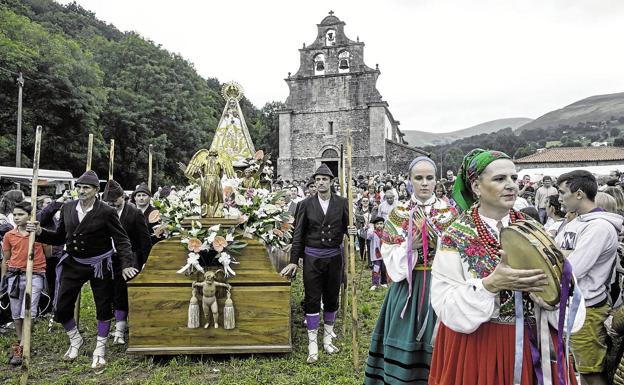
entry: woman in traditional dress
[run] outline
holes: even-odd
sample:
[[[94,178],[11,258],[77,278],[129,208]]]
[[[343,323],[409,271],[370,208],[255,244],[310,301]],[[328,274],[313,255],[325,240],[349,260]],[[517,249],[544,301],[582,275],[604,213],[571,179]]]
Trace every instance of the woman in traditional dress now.
[[[549,340],[558,329],[559,309],[551,308],[531,292],[540,292],[548,284],[543,270],[518,270],[510,267],[499,243],[500,230],[511,222],[525,218],[512,208],[518,194],[516,167],[508,156],[501,152],[476,149],[465,156],[453,189],[453,198],[464,212],[445,232],[439,241],[432,272],[431,303],[440,321],[436,338],[429,381],[433,385],[538,385],[538,374],[547,383],[562,385],[569,373],[571,384],[576,384],[573,371],[551,364],[551,350]],[[585,307],[581,295],[575,296],[579,309],[574,322],[570,324],[574,332],[581,327],[585,317]],[[554,351],[560,354],[555,361],[565,362],[563,349],[558,346],[559,341],[553,339]],[[540,348],[532,349],[529,338],[540,341]],[[543,359],[534,374],[533,360],[540,361],[540,351]],[[515,308],[515,297],[523,304]],[[516,342],[516,329],[520,331]],[[539,332],[535,326],[537,321]]]
[[[381,252],[389,277],[393,281],[383,303],[377,324],[373,333],[369,354],[365,369],[365,384],[427,384],[432,350],[432,339],[436,323],[436,318],[429,301],[429,288],[431,284],[431,264],[434,255],[437,236],[457,217],[456,209],[434,195],[436,164],[429,157],[418,157],[411,162],[408,171],[412,194],[408,202],[402,203],[392,210],[385,224],[382,240]]]

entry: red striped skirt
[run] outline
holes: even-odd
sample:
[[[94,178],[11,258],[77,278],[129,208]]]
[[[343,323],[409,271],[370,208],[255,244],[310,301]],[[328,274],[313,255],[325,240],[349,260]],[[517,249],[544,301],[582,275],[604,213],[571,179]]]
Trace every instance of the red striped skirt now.
[[[513,385],[514,360],[515,348],[515,325],[488,322],[483,324],[474,332],[470,334],[457,333],[440,323],[432,358],[429,380],[429,385]],[[521,385],[538,385],[537,379],[534,373],[528,338],[529,331],[525,327],[522,375]],[[559,385],[556,363],[552,362],[553,383]],[[571,365],[570,366],[570,385],[577,385]],[[556,350],[556,334],[551,328],[551,337]]]

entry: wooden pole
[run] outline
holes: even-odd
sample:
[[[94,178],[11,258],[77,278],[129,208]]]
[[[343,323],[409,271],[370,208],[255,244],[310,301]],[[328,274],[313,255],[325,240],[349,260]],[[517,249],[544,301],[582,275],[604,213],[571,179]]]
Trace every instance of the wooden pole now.
[[[113,179],[114,161],[114,147],[115,143],[114,139],[110,139],[110,145],[109,164],[109,173],[108,180],[112,180]]]
[[[88,141],[87,157],[86,166],[86,171],[88,171],[92,169],[92,164],[93,144],[93,134],[89,134]]]
[[[148,150],[148,189],[151,194],[152,190],[152,176],[153,168],[152,164],[153,160],[153,146],[154,145],[150,144]]]
[[[24,296],[25,315],[24,316],[22,333],[23,353],[21,384],[27,384],[28,380],[31,357],[30,356],[31,348],[32,314],[31,310],[32,296],[32,279],[35,248],[35,242],[36,232],[31,232],[29,236],[28,255],[26,273],[26,284]],[[36,129],[35,144],[33,160],[33,172],[31,192],[31,201],[32,207],[30,221],[36,222],[36,206],[39,166],[42,126],[39,125]]]
[[[346,331],[348,308],[348,279],[344,279],[341,288],[341,297],[340,295],[341,302],[342,326],[342,336],[346,335]],[[340,182],[340,193],[343,198],[346,190],[344,174],[344,149],[342,144],[340,147],[339,178]],[[345,271],[343,273],[343,279],[346,275],[347,265],[347,258],[343,256],[343,267]],[[348,250],[348,239],[346,236],[343,241],[344,245],[343,250]]]
[[[86,164],[86,171],[92,170],[92,165],[93,143],[93,138],[94,140],[93,134],[89,134],[88,140],[88,144]],[[81,290],[77,297],[74,308],[74,319],[76,323],[78,329],[80,321],[81,297]]]
[[[17,122],[16,145],[16,167],[19,168],[21,167],[21,154],[22,132],[22,91],[24,84],[24,80],[21,71],[17,79],[18,89],[18,99]]]
[[[355,269],[355,245],[354,247],[355,236],[351,235],[349,237],[349,247],[348,251],[349,259],[349,268],[351,279],[351,299],[352,321],[352,350],[353,364],[355,369],[359,369],[359,363],[357,337],[358,325],[357,298],[356,272]],[[353,201],[353,182],[351,177],[352,171],[352,141],[350,128],[347,128],[346,162],[345,173],[347,177],[348,213],[349,226],[353,226],[354,222]]]

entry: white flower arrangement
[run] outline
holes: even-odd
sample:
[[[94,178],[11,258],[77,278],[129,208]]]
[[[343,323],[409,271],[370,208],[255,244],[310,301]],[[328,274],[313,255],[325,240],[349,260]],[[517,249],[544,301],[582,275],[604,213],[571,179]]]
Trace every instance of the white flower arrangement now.
[[[181,236],[181,243],[189,250],[186,264],[176,272],[191,275],[195,271],[204,271],[200,264],[200,253],[213,250],[217,253],[216,258],[222,265],[227,277],[236,274],[231,265],[240,263],[234,258],[248,244],[241,239],[259,238],[269,250],[286,246],[291,242],[294,218],[287,213],[283,192],[273,193],[263,188],[240,188],[237,180],[230,180],[224,187],[224,214],[226,218],[238,218],[237,227],[223,228],[219,225],[203,228],[200,221],[191,221],[190,229],[185,229],[181,222],[186,218],[200,217],[201,213],[200,198],[200,187],[196,184],[192,184],[160,200],[155,200],[154,205],[160,210],[165,237]],[[267,156],[260,152],[250,161],[263,171],[264,176],[272,174],[273,169]]]

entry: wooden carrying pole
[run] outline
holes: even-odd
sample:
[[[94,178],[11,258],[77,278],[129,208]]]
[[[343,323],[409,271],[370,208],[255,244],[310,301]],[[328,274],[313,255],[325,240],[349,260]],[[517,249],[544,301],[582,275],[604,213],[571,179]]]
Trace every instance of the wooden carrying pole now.
[[[348,311],[348,280],[344,278],[341,287],[340,303],[342,318],[342,335],[346,335],[346,328],[347,322],[346,322]],[[341,146],[340,154],[339,171],[340,191],[340,195],[344,198],[346,190],[344,172],[344,149],[342,144]],[[345,256],[343,256],[343,269],[344,269],[342,278],[346,277],[347,265]],[[348,239],[346,236],[344,240],[343,250],[348,250]]]
[[[153,158],[153,146],[154,145],[150,144],[148,150],[148,189],[151,194],[152,190],[152,182],[153,164],[152,166]]]
[[[93,134],[89,134],[88,141],[87,155],[86,164],[86,172],[92,169],[93,142]],[[74,311],[74,319],[78,328],[80,321],[81,297],[81,290],[78,294],[75,304]]]
[[[349,269],[351,281],[351,299],[352,321],[352,353],[354,368],[359,369],[358,347],[357,340],[358,323],[357,302],[357,290],[355,264],[355,245],[354,247],[355,236],[349,235],[349,242],[348,254],[349,258]],[[353,181],[351,177],[352,173],[352,141],[350,128],[348,128],[347,133],[346,159],[345,174],[347,178],[348,216],[349,226],[354,226],[353,198]]]
[[[110,145],[109,164],[109,171],[108,180],[112,180],[113,179],[114,161],[114,149],[115,143],[114,139],[110,139]]]
[[[88,171],[92,169],[92,164],[93,144],[93,134],[89,134],[88,141],[87,158],[86,167],[86,171]]]
[[[31,312],[32,294],[32,279],[35,248],[35,242],[36,232],[31,232],[29,236],[28,255],[26,273],[26,284],[24,296],[24,302],[25,310],[23,324],[22,343],[23,341],[23,354],[21,384],[26,384],[28,380],[31,357],[32,311]],[[32,207],[30,221],[36,222],[36,209],[38,180],[41,138],[42,126],[38,125],[36,129],[35,144],[33,160],[33,172],[31,192],[31,201]]]

